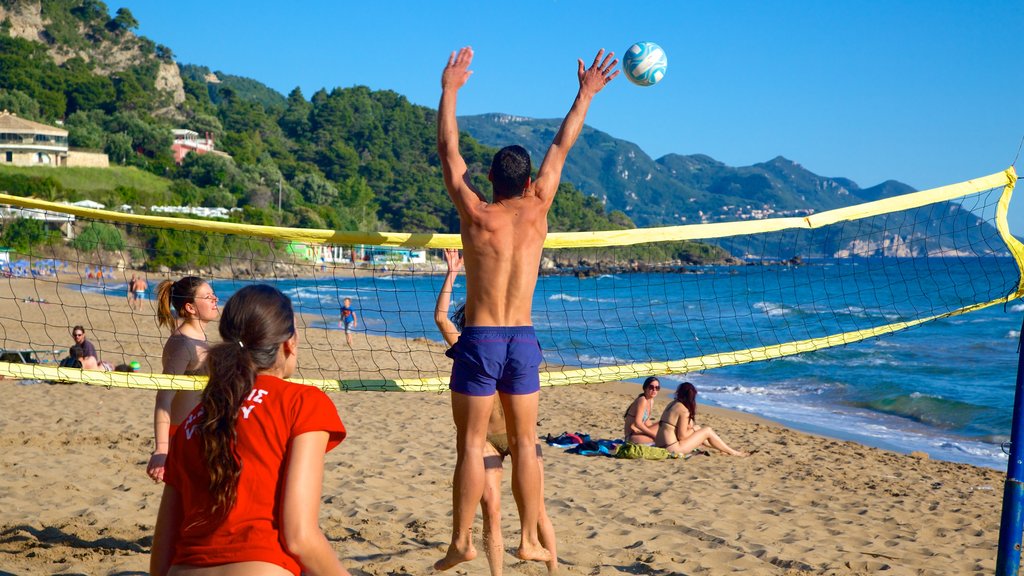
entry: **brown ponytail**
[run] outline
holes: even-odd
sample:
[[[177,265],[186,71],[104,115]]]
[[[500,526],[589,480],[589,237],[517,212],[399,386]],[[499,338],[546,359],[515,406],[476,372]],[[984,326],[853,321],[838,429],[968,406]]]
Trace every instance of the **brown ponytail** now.
[[[223,309],[218,330],[224,342],[211,347],[208,354],[209,381],[202,394],[203,420],[200,427],[213,502],[212,516],[224,518],[235,505],[239,478],[243,464],[235,449],[237,436],[236,423],[241,406],[251,391],[257,374],[272,367],[276,361],[281,344],[294,335],[294,313],[290,300],[276,288],[263,284],[246,286],[234,294]]]
[[[172,305],[179,317],[184,318],[188,316],[184,306],[189,303],[194,303],[196,292],[200,286],[207,283],[202,279],[195,276],[186,276],[177,281],[165,280],[158,285],[157,292],[157,324],[161,327],[165,326],[173,332],[176,327],[175,321],[170,309]]]

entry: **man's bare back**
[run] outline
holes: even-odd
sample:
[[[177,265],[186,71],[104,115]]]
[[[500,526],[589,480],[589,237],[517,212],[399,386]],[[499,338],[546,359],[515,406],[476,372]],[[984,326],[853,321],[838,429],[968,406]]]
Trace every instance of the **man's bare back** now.
[[[531,326],[532,302],[543,245],[547,230],[547,206],[529,191],[523,197],[505,199],[493,204],[481,203],[471,218],[463,221],[462,226],[467,287],[466,326]]]

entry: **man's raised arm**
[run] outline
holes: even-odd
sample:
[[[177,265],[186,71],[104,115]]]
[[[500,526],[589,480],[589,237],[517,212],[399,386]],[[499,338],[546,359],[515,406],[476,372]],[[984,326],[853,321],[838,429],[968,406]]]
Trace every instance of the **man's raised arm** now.
[[[452,53],[442,75],[442,96],[439,104],[437,145],[447,191],[461,214],[470,204],[484,199],[469,183],[466,164],[459,150],[459,134],[456,116],[457,92],[466,82],[472,73],[468,69],[474,53],[470,47],[465,47]]]
[[[618,62],[612,51],[605,55],[602,48],[597,54],[591,66],[586,69],[582,59],[578,59],[579,90],[570,110],[565,118],[553,140],[540,167],[534,188],[538,197],[550,206],[559,184],[563,167],[568,154],[580,134],[593,96],[620,73],[615,68]]]

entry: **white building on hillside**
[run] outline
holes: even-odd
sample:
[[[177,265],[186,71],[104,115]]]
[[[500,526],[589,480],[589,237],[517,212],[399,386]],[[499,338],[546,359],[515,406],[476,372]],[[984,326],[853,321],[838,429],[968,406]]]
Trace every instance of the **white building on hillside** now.
[[[18,166],[81,167],[109,167],[109,162],[106,153],[81,150],[68,150],[68,130],[24,119],[4,109],[0,114],[0,164]]]

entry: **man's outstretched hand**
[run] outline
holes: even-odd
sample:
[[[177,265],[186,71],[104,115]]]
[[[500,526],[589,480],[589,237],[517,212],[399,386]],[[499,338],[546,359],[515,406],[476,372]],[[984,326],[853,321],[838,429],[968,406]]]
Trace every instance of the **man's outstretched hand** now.
[[[467,46],[451,54],[443,72],[441,82],[443,91],[449,89],[456,90],[460,89],[467,81],[472,72],[468,69],[474,54],[472,48]]]
[[[615,69],[619,59],[614,59],[614,52],[608,52],[606,56],[601,48],[596,55],[591,66],[586,68],[582,59],[578,59],[578,75],[580,86],[580,92],[592,95],[598,92],[619,74],[620,70]]]

